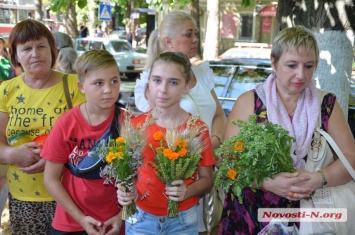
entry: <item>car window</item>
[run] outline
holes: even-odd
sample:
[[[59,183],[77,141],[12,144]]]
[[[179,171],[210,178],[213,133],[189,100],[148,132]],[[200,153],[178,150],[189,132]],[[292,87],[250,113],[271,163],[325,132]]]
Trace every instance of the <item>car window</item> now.
[[[131,52],[132,50],[131,46],[128,43],[120,41],[112,41],[111,44],[115,52]]]
[[[231,81],[233,75],[237,67],[235,66],[224,66],[226,65],[219,66],[215,65],[217,66],[211,66],[212,69],[215,76],[214,85],[214,89],[217,96],[221,97],[226,95],[226,92],[229,85]]]
[[[88,41],[86,40],[78,40],[77,39],[76,44],[75,50],[78,51],[87,51],[88,49]]]
[[[214,83],[215,85],[214,89],[220,101],[222,107],[227,117],[228,116],[234,104],[236,99],[243,93],[247,91],[251,90],[266,79],[272,72],[272,68],[266,68],[250,65],[233,65],[219,64],[217,65],[210,65],[215,77]]]
[[[231,49],[229,50],[220,56],[221,59],[225,59],[244,58],[250,58],[265,59],[269,59],[270,57],[271,50],[265,49],[256,50],[254,49]]]
[[[103,42],[99,41],[90,41],[90,45],[89,49],[92,50],[100,50],[105,49],[103,45]]]

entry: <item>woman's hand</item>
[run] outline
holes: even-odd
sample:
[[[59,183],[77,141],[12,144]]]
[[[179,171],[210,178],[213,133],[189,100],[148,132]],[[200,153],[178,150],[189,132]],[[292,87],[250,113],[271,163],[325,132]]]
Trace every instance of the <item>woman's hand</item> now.
[[[45,159],[41,158],[39,161],[32,165],[28,167],[24,167],[18,168],[25,173],[30,174],[39,173],[44,171],[45,163]]]
[[[111,218],[104,222],[102,229],[102,235],[112,235],[119,234],[123,226],[124,222],[122,219],[122,210],[120,213]],[[113,227],[106,233],[106,230],[109,226]]]
[[[310,178],[310,180],[301,182],[295,185],[303,187],[309,187],[314,189],[314,190],[318,189],[322,187],[322,177],[320,173],[316,172],[310,172],[300,169],[297,170],[299,176],[309,176]]]
[[[30,143],[25,143],[15,147],[11,147],[10,153],[11,157],[11,161],[10,164],[13,164],[23,168],[28,167],[29,167],[34,164],[35,164],[41,159],[39,155],[41,149],[36,149],[41,145],[35,142],[28,142]]]
[[[298,172],[293,173],[285,172],[274,175],[274,179],[268,179],[264,180],[263,185],[264,189],[273,193],[277,195],[294,201],[309,197],[314,190],[309,186],[302,186],[297,184],[304,183],[308,181],[312,178],[308,175],[299,175]]]
[[[167,186],[165,189],[166,190],[165,193],[169,198],[170,200],[178,202],[184,201],[186,198],[187,188],[185,182],[182,180],[176,180],[172,182],[172,186],[170,187]]]
[[[135,184],[132,188],[131,191],[127,192],[125,187],[119,184],[117,184],[117,195],[118,203],[123,206],[125,206],[129,205],[136,199],[138,195],[137,190]]]

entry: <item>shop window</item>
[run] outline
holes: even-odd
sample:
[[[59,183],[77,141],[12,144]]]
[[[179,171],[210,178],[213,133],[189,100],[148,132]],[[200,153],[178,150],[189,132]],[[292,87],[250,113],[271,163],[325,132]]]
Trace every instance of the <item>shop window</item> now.
[[[240,14],[241,17],[239,37],[240,40],[252,40],[253,21],[253,15],[251,14]]]
[[[0,9],[0,23],[6,23],[6,24],[10,23],[10,14],[8,9]]]

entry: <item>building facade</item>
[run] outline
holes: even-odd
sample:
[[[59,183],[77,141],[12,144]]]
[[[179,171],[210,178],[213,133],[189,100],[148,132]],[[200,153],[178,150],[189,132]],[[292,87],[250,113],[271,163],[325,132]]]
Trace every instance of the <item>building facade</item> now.
[[[220,0],[219,11],[220,25],[219,23],[220,35],[220,54],[230,48],[233,47],[236,42],[250,42],[271,44],[279,28],[276,18],[277,6],[277,1],[270,1],[266,0],[262,1],[255,1],[256,5],[252,7],[241,7],[241,0],[227,1]],[[208,19],[207,14],[207,0],[200,0],[200,36],[202,43],[202,47],[205,40],[205,31]]]

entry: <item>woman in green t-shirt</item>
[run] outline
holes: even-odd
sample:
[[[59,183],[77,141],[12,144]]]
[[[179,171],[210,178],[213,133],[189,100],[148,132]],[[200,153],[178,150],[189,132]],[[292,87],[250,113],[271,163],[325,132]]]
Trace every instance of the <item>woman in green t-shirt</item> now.
[[[8,57],[7,51],[5,47],[6,42],[2,35],[0,35],[0,85],[2,81],[10,79],[21,74],[21,69],[19,68],[14,69],[12,66]]]

